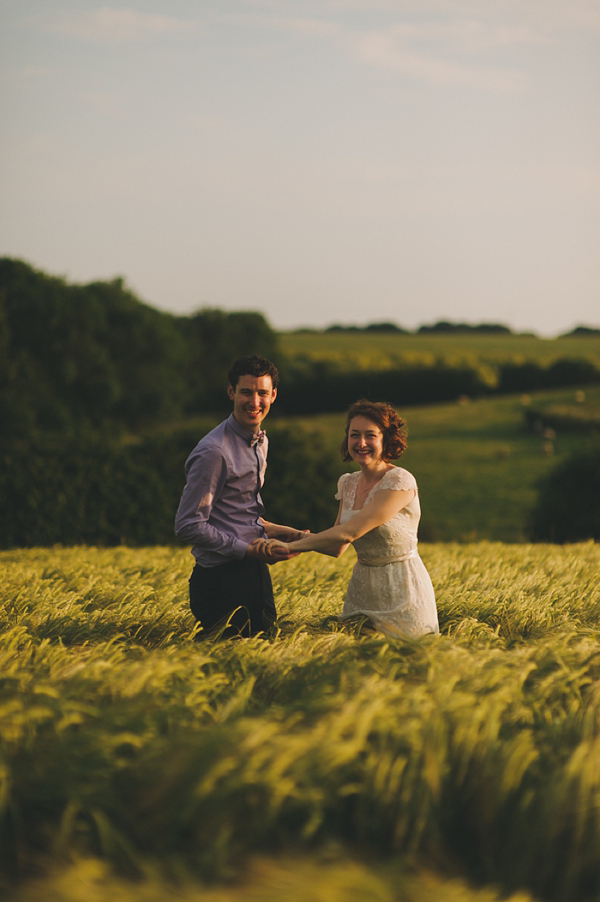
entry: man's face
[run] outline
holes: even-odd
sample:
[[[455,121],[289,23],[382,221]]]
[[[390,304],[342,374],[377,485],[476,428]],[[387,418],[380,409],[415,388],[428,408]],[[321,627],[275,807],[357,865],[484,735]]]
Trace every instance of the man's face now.
[[[267,416],[271,405],[276,397],[277,389],[273,387],[271,375],[266,375],[257,377],[245,374],[239,377],[236,387],[228,386],[228,394],[233,403],[233,413],[236,420],[247,429],[252,432],[257,432],[263,419]]]

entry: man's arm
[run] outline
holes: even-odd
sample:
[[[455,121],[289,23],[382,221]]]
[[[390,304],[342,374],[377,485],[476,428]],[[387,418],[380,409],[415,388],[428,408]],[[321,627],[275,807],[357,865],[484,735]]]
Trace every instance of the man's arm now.
[[[186,466],[186,481],[175,519],[175,532],[178,538],[193,545],[197,545],[234,559],[241,559],[246,555],[249,544],[216,528],[208,522],[215,499],[219,496],[225,483],[226,473],[225,461],[218,448],[200,445],[190,457]]]
[[[270,564],[296,556],[280,548],[273,552],[267,551],[265,539],[258,539],[250,544],[218,529],[208,522],[214,502],[222,490],[226,476],[225,461],[218,448],[200,445],[190,457],[186,466],[186,483],[175,519],[175,530],[177,537],[184,541],[221,554],[232,559],[241,559],[248,556]],[[290,541],[305,534],[301,531],[289,530],[293,535]]]

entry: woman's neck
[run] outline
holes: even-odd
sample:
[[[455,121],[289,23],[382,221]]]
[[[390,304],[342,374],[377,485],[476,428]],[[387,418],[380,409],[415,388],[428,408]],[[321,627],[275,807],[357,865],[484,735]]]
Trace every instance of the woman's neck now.
[[[370,465],[368,464],[360,464],[362,480],[366,483],[376,483],[390,468],[390,464],[382,460]]]

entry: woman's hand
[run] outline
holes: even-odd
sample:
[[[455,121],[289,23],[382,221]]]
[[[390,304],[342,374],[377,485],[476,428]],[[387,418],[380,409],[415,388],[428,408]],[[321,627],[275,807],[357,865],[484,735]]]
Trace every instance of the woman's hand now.
[[[273,564],[282,561],[288,560],[296,556],[297,552],[292,551],[289,546],[285,543],[275,539],[258,538],[249,545],[246,552],[247,556],[254,557],[268,564]]]
[[[266,553],[273,555],[289,555],[291,551],[289,543],[273,538],[266,540]]]

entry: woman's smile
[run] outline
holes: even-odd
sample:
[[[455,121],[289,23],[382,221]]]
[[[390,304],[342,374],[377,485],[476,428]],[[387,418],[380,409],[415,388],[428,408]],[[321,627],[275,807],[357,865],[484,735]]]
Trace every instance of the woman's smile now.
[[[366,464],[382,460],[383,450],[383,432],[376,424],[362,416],[356,416],[351,422],[348,434],[348,450],[351,456],[356,462]]]

